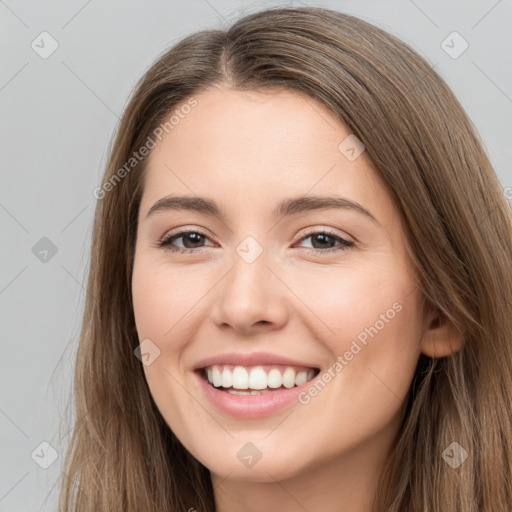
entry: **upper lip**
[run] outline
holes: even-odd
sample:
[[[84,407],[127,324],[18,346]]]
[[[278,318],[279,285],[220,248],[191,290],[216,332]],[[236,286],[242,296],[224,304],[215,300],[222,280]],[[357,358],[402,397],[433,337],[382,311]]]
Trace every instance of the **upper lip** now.
[[[272,365],[279,365],[299,367],[310,368],[318,368],[310,364],[289,358],[285,356],[265,352],[245,353],[236,353],[233,352],[229,353],[220,354],[203,359],[196,364],[194,369],[196,370],[215,365],[228,364],[243,366]]]

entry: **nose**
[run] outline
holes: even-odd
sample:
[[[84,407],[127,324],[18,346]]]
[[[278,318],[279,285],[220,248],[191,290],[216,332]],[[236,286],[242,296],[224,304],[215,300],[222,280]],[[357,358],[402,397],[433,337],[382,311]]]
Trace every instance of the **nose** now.
[[[272,265],[264,251],[255,261],[249,263],[235,253],[233,266],[218,286],[216,299],[212,311],[212,319],[217,326],[223,329],[231,328],[241,334],[246,335],[280,328],[286,324],[288,317],[288,306],[286,296],[286,288],[280,280],[276,277],[274,269],[269,269]]]

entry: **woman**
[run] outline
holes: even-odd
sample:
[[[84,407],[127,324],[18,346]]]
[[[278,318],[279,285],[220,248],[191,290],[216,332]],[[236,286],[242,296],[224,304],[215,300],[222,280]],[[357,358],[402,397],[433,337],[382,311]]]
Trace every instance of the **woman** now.
[[[244,17],[226,31],[210,30],[191,35],[164,54],[141,79],[123,116],[98,197],[86,309],[77,360],[75,384],[77,421],[69,450],[60,503],[61,510],[227,511],[294,510],[387,511],[509,511],[512,500],[512,271],[512,226],[510,208],[472,124],[447,85],[420,56],[394,37],[354,17],[322,8],[273,8]]]

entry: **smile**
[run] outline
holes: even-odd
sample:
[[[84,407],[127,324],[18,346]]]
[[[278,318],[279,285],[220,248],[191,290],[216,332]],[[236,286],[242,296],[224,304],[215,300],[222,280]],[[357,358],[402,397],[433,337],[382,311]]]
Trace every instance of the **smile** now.
[[[239,366],[225,364],[208,366],[203,369],[203,377],[214,387],[231,394],[238,395],[260,395],[273,392],[282,389],[289,389],[305,384],[311,380],[317,375],[319,370],[312,368],[298,367],[279,365]]]

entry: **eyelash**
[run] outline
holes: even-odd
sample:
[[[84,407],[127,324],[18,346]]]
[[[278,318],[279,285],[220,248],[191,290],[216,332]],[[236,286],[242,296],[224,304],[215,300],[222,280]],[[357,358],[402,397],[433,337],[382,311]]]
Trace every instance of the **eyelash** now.
[[[307,252],[317,254],[321,253],[322,254],[346,250],[354,247],[354,243],[334,234],[324,230],[314,231],[309,232],[299,239],[298,242],[302,242],[313,235],[326,235],[341,243],[336,247],[325,249],[306,248]],[[203,247],[193,249],[189,248],[172,247],[171,244],[174,240],[181,238],[187,234],[194,233],[202,236],[206,238],[210,238],[206,234],[196,230],[190,230],[186,231],[182,231],[168,236],[158,242],[158,246],[174,253],[194,253]]]

